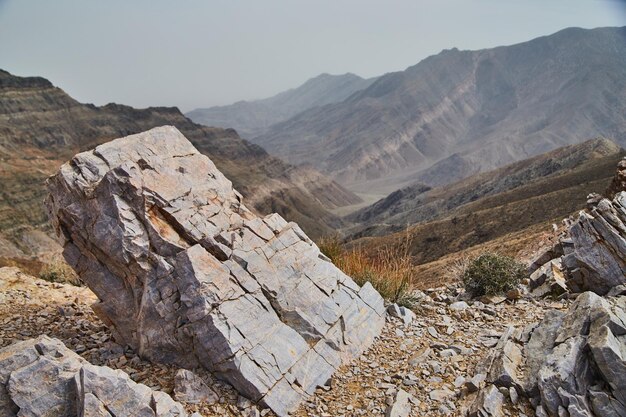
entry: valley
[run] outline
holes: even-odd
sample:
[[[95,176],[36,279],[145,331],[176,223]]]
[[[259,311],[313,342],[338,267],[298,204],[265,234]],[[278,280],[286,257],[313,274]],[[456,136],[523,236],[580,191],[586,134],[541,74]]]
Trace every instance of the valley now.
[[[300,4],[291,16],[291,3],[231,8],[225,4],[119,8],[110,24],[104,9],[88,8],[98,19],[79,13],[83,5],[58,3],[54,32],[32,6],[0,3],[0,34],[17,35],[0,44],[10,55],[12,42],[22,43],[31,62],[14,55],[0,74],[0,417],[63,417],[615,417],[626,416],[626,25],[571,27],[575,1],[558,7],[515,5],[500,22],[503,3],[455,5],[437,22],[436,5]],[[2,17],[17,10],[34,22],[27,32]],[[45,46],[45,65],[35,65],[39,43]],[[560,25],[542,26],[557,9]],[[266,98],[255,97],[259,91],[280,91]],[[534,9],[533,20],[520,11]],[[81,18],[68,25],[67,15]]]

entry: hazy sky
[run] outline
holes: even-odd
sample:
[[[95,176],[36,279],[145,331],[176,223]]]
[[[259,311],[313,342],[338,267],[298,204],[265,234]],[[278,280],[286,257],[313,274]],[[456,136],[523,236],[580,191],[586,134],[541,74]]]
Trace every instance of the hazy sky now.
[[[0,67],[18,75],[42,75],[80,101],[101,104],[116,102],[141,107],[153,105],[177,105],[183,110],[269,96],[300,84],[309,78],[324,72],[336,74],[351,72],[367,77],[404,69],[427,56],[448,48],[476,49],[520,42],[570,27],[626,26],[625,2],[618,0],[319,0],[311,1],[279,0],[0,0]]]

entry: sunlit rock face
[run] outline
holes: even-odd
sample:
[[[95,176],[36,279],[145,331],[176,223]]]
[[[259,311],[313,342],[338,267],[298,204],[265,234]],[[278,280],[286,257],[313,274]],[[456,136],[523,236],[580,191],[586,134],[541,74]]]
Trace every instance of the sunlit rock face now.
[[[318,386],[324,384],[341,364],[366,349],[380,332],[384,322],[384,301],[369,283],[360,287],[331,263],[295,223],[287,223],[278,213],[260,218],[243,206],[241,195],[233,189],[230,181],[175,128],[166,126],[116,140],[77,155],[48,180],[48,207],[52,221],[63,241],[65,258],[100,300],[93,308],[120,341],[129,345],[146,358],[156,362],[173,363],[186,368],[205,367],[229,382],[246,397],[266,405],[281,416],[291,411]]]

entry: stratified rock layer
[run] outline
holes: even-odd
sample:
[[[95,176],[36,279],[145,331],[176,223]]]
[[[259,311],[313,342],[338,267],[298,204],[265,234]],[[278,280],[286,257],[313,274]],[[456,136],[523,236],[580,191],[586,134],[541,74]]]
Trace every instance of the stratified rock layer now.
[[[93,308],[119,339],[134,348],[144,357],[157,362],[173,363],[186,368],[205,367],[230,383],[245,396],[268,406],[280,416],[292,410],[319,385],[325,384],[341,363],[367,348],[383,327],[385,311],[382,299],[369,283],[361,288],[332,264],[296,224],[287,222],[276,213],[260,219],[242,204],[240,195],[207,157],[199,153],[184,136],[173,127],[163,127],[116,140],[75,156],[47,183],[50,194],[47,203],[52,221],[64,242],[64,257],[100,299]]]
[[[481,392],[493,391],[493,387],[513,388],[517,392],[531,399],[531,403],[536,404],[536,416],[583,416],[614,417],[626,415],[626,296],[603,298],[592,292],[585,292],[578,296],[567,312],[549,311],[541,323],[527,326],[522,329],[508,328],[494,349],[477,371],[484,376],[487,385]],[[486,395],[479,395],[472,409],[483,409],[481,416],[500,416],[499,412],[484,412]]]
[[[548,294],[558,295],[567,290],[577,293],[589,290],[601,295],[607,294],[617,287],[626,284],[626,157],[618,163],[617,171],[610,186],[606,191],[607,199],[597,194],[590,194],[587,198],[587,209],[565,220],[567,232],[554,247],[539,254],[530,267],[531,277],[531,287],[534,295],[540,296]]]
[[[626,283],[626,191],[621,191],[611,200],[604,198],[592,206],[588,212],[580,212],[578,216],[569,227],[569,232],[573,245],[573,251],[563,257],[563,264],[569,273],[568,286],[575,292],[591,290],[599,294],[606,294],[615,286]]]
[[[186,417],[187,414],[182,406],[165,393],[152,390],[147,386],[133,382],[124,372],[106,367],[92,365],[70,350],[59,340],[42,336],[37,339],[33,339],[11,345],[0,350],[0,415],[8,417],[15,416],[58,417],[90,416],[105,417]]]

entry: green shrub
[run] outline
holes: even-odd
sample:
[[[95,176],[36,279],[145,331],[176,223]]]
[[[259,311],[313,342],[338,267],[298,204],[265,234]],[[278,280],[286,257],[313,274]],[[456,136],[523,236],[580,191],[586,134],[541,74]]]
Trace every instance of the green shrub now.
[[[485,253],[470,261],[462,275],[462,278],[466,291],[475,297],[477,296],[501,294],[516,287],[523,278],[527,277],[527,270],[525,266],[514,259],[510,257],[492,253]]]

